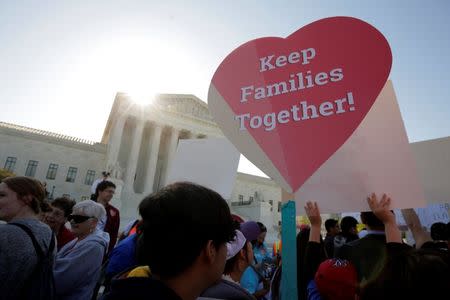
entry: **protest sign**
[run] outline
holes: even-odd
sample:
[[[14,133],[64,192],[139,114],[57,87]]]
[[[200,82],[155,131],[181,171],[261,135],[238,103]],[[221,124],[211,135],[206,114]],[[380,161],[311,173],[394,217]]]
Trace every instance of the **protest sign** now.
[[[209,90],[208,103],[210,111],[225,135],[238,149],[245,156],[289,193],[295,193],[312,174],[342,146],[358,127],[372,107],[388,78],[392,62],[392,54],[387,41],[377,29],[358,19],[347,17],[331,17],[314,22],[298,30],[286,38],[268,37],[254,40],[243,44],[226,57],[214,74]],[[297,299],[295,240],[295,202],[286,202],[282,208],[283,274],[282,299]]]
[[[272,37],[257,39],[244,44],[228,55],[215,72],[209,89],[208,102],[210,111],[226,136],[246,157],[289,192],[295,192],[348,138],[358,126],[372,106],[385,83],[390,71],[392,59],[390,48],[382,34],[370,25],[358,19],[347,17],[334,17],[317,21],[300,29],[285,39]]]
[[[207,139],[180,140],[175,157],[168,174],[168,183],[180,181],[187,181],[199,184],[209,188],[217,192],[225,199],[230,199],[235,182],[240,154],[232,144],[227,140],[223,138],[211,138]]]

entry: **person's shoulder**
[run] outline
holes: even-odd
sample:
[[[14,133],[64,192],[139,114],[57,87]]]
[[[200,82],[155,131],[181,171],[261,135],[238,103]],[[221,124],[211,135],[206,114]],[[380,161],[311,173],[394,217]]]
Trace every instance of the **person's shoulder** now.
[[[117,214],[121,213],[120,212],[116,207],[110,204],[108,204],[107,209],[110,211],[112,211],[116,213]]]
[[[151,299],[182,300],[177,294],[158,280],[154,279],[150,277],[131,277],[129,278],[113,280],[111,286],[111,290],[101,299],[105,300],[128,299],[144,300]]]
[[[36,219],[22,219],[13,221],[9,224],[5,225],[5,234],[11,234],[17,237],[17,235],[26,237],[29,239],[28,235],[23,229],[13,223],[24,225],[29,228],[40,245],[48,249],[49,243],[50,245],[50,240],[53,236],[52,231],[48,225]]]
[[[358,240],[362,243],[374,243],[385,244],[386,242],[386,236],[383,234],[369,234],[364,237]]]
[[[16,239],[16,238],[21,236],[25,236],[26,234],[20,227],[9,224],[0,224],[0,241],[7,243],[12,239]]]
[[[250,299],[248,300],[254,299],[253,295],[252,295],[246,290],[241,286],[237,284],[224,279],[221,279],[218,283],[210,287],[200,295],[203,297],[209,298],[232,299],[241,299],[245,300]]]

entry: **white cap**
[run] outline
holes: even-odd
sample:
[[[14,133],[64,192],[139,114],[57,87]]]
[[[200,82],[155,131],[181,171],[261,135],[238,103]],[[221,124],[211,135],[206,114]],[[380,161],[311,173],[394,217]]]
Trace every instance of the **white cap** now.
[[[228,243],[227,244],[227,257],[226,259],[228,260],[232,258],[244,247],[246,243],[246,239],[242,232],[238,230],[235,230],[236,236],[234,240]]]

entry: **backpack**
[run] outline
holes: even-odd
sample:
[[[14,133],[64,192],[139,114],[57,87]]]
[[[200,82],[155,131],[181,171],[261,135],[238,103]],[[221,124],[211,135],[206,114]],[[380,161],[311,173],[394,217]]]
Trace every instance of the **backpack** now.
[[[17,223],[8,223],[22,229],[30,238],[34,246],[37,256],[37,264],[29,278],[26,281],[23,288],[21,299],[46,300],[52,300],[56,299],[55,284],[53,274],[53,254],[55,247],[55,238],[53,234],[50,243],[48,252],[45,254],[35,237],[30,228],[23,224]]]

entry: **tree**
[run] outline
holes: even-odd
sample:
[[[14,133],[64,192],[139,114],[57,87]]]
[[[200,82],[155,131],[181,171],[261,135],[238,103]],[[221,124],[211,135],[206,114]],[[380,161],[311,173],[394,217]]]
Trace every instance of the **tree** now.
[[[15,174],[7,170],[0,168],[0,181],[8,177],[16,176],[15,175]]]

